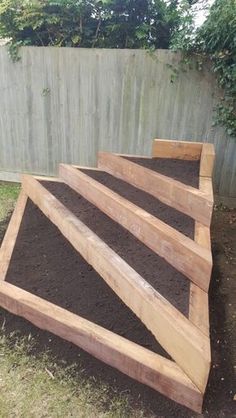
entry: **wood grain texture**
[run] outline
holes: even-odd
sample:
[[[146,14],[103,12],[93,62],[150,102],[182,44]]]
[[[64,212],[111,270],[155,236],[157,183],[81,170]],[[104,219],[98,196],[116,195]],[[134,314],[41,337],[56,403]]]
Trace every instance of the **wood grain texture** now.
[[[189,317],[190,321],[194,323],[205,335],[209,336],[210,325],[209,322],[209,307],[208,294],[204,292],[195,285],[191,283],[190,288],[189,313]],[[212,175],[214,166],[215,156],[215,152],[213,144],[203,144],[200,163],[200,170],[199,189],[208,194],[213,201],[213,196]],[[211,252],[211,237],[210,228],[197,222],[195,224],[195,241],[197,242],[205,248],[209,249]]]
[[[202,146],[201,158],[200,165],[200,176],[212,178],[213,171],[215,158],[215,152],[214,145],[209,143],[204,143]]]
[[[76,217],[36,180],[30,176],[24,176],[22,181],[23,189],[30,198],[40,209],[58,228],[70,243],[101,276],[106,282],[124,302],[141,320],[154,335],[159,342],[194,383],[203,394],[207,383],[210,361],[208,338],[154,289],[136,272]]]
[[[196,411],[201,413],[202,399],[202,395],[196,387],[174,362],[166,359],[85,319],[27,292],[6,282],[0,282],[0,305],[5,309],[28,320],[41,329],[46,330],[80,347],[94,356],[138,381],[147,385],[167,396],[171,399]]]
[[[108,152],[98,152],[98,167],[116,177],[128,182],[134,186],[152,195],[168,205],[182,212],[207,226],[210,225],[213,206],[213,202],[210,198],[209,195],[192,187],[166,176],[123,158]]]
[[[50,176],[36,176],[38,175],[34,176],[34,178],[38,180],[42,180],[54,182],[61,182],[61,181],[58,177]]]
[[[17,236],[21,223],[25,208],[27,200],[27,195],[21,190],[20,194],[19,196],[13,213],[3,240],[0,250],[0,280],[5,280],[6,275],[11,257],[13,252]]]
[[[204,334],[205,335],[209,337],[209,312],[208,293],[205,292],[197,286],[191,282],[190,289],[189,312],[189,317],[190,321],[200,329]]]
[[[202,142],[184,141],[177,141],[161,139],[154,139],[152,146],[152,158],[167,158],[187,160],[200,160],[202,148]]]
[[[210,177],[204,177],[200,176],[199,181],[199,186],[200,190],[204,191],[205,194],[208,194],[209,198],[213,201],[214,201],[213,187],[212,182],[212,178]]]
[[[147,212],[82,172],[68,165],[61,164],[59,168],[59,175],[63,181],[106,214],[131,232],[136,237],[187,277],[204,290],[208,291],[212,265],[211,253],[197,244],[192,240]]]
[[[209,330],[210,326],[209,321],[209,308],[208,293],[204,291],[197,286],[193,282],[190,285],[190,294],[189,313],[189,317],[190,321],[196,325],[206,336],[209,336]],[[210,228],[195,221],[195,240],[198,244],[207,249],[211,251],[211,243]],[[205,177],[200,177],[199,181],[199,185],[200,189],[213,196],[212,187],[212,179]]]

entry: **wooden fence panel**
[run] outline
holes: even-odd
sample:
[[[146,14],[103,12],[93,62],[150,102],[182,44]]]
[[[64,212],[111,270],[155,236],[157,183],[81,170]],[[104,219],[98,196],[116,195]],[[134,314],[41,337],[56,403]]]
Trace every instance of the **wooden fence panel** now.
[[[152,138],[160,138],[189,140],[215,143],[216,161],[214,173],[214,191],[228,198],[236,198],[236,139],[227,137],[223,128],[212,127],[213,117],[213,109],[216,104],[218,92],[212,73],[205,68],[202,72],[195,71],[181,72],[174,83],[170,83],[171,69],[167,64],[178,67],[179,55],[167,50],[159,50],[155,53],[151,54],[143,50],[119,50],[42,47],[25,47],[21,49],[21,60],[14,64],[8,55],[6,46],[0,48],[0,179],[14,179],[12,173],[27,172],[48,175],[56,174],[59,162],[95,166],[98,150],[145,155],[151,155]]]

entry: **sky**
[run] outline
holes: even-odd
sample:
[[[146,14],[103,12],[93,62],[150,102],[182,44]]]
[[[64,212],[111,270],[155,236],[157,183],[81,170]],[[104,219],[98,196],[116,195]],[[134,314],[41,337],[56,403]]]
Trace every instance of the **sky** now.
[[[192,8],[196,11],[196,15],[195,22],[197,27],[201,26],[202,24],[205,20],[208,13],[208,11],[203,9],[204,10],[198,10],[198,8],[197,4]],[[209,0],[205,1],[205,4],[210,7],[213,4],[214,0]]]

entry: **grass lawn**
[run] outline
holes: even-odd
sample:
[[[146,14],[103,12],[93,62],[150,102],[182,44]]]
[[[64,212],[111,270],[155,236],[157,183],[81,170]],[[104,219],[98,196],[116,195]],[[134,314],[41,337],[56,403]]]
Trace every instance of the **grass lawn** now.
[[[4,221],[4,220],[7,216],[9,212],[11,212],[14,206],[14,204],[16,200],[20,190],[19,185],[14,184],[0,183],[0,222]]]
[[[46,353],[40,356],[36,356],[32,354],[33,347],[34,343],[31,339],[17,338],[17,334],[5,335],[4,330],[4,324],[1,324],[0,351],[0,418],[19,417],[25,418],[32,417],[38,418],[45,417],[82,417],[86,418],[105,417],[143,417],[142,411],[133,411],[129,408],[127,399],[123,397],[115,396],[110,400],[107,386],[102,387],[94,381],[86,379],[74,372],[73,367],[67,368],[58,366],[53,360],[50,355]]]
[[[139,418],[144,417],[144,413],[141,408],[133,409],[130,405],[127,395],[112,393],[108,387],[97,382],[93,378],[83,377],[83,370],[79,371],[72,366],[60,364],[47,352],[36,355],[34,349],[35,342],[31,335],[27,337],[18,336],[17,332],[6,332],[7,313],[0,309],[1,316],[0,329],[0,418],[16,418],[67,417],[85,418],[114,417],[132,417]],[[19,186],[1,183],[0,188],[0,237],[2,237],[9,217],[19,192]],[[145,418],[153,416],[145,413]]]

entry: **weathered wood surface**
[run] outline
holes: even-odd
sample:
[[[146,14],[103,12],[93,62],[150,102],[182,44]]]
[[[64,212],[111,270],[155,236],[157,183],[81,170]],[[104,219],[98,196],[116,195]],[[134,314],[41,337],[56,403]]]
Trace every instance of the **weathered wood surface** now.
[[[171,399],[196,411],[201,413],[202,400],[203,396],[197,388],[175,363],[156,354],[85,319],[27,292],[6,282],[0,282],[0,306],[7,310],[28,320],[41,329],[46,330],[62,338],[75,344],[99,359],[142,383],[147,385],[167,396]]]
[[[211,253],[203,248],[192,240],[142,209],[79,170],[67,165],[61,164],[59,170],[59,174],[62,180],[86,199],[92,203],[109,216],[130,231],[136,237],[143,242],[150,248],[162,257],[196,284],[206,291],[208,290],[212,266],[212,260]]]
[[[62,181],[57,177],[53,176],[41,176],[37,175],[39,176],[34,176],[35,179],[42,181],[60,182]]]
[[[209,336],[209,311],[208,292],[204,291],[193,283],[191,283],[190,286],[189,316],[189,318],[205,335]],[[195,227],[195,241],[199,244],[206,248],[210,249],[211,248],[209,228],[196,222]]]
[[[35,179],[30,176],[23,176],[23,189],[30,198],[57,227],[73,246],[93,267],[103,278],[115,292],[133,311],[152,332],[163,347],[203,393],[207,384],[210,362],[209,339],[196,327],[155,290],[136,272],[76,217]]]
[[[196,220],[208,226],[210,225],[213,207],[213,200],[209,195],[197,189],[154,171],[128,160],[112,153],[104,152],[98,152],[98,167],[116,177],[121,179],[150,194],[166,204],[182,212]]]
[[[190,296],[189,315],[189,319],[207,335],[209,336],[209,307],[208,294],[204,292],[198,287],[191,283],[190,288]],[[212,176],[214,165],[215,155],[214,146],[211,144],[203,144],[200,162],[200,171],[199,188],[213,198]],[[210,228],[196,222],[195,225],[195,241],[204,247],[211,251],[211,243]]]
[[[0,250],[0,281],[5,279],[9,264],[14,248],[16,240],[21,223],[25,208],[27,200],[27,195],[21,190],[21,191],[19,196],[13,213],[3,240]]]
[[[208,194],[211,199],[213,200],[212,178],[211,178],[214,162],[214,149],[211,144],[202,144],[190,142],[170,141],[156,139],[153,143],[153,157],[157,156],[161,156],[164,158],[173,158],[186,159],[191,159],[190,156],[196,156],[199,161],[200,159],[200,173],[209,174],[209,177],[199,177],[199,189]],[[208,293],[204,291],[193,283],[190,283],[190,290],[189,318],[205,335],[209,337],[209,310]],[[195,222],[195,242],[196,242],[203,247],[211,251],[211,245],[210,228],[198,222]]]
[[[151,155],[152,138],[180,139],[214,143],[217,157],[214,173],[214,190],[222,196],[236,197],[236,138],[227,137],[224,128],[212,126],[218,94],[213,74],[206,68],[201,71],[180,72],[174,83],[170,83],[171,71],[167,64],[177,67],[181,56],[170,51],[160,50],[152,54],[142,50],[117,50],[73,48],[25,47],[20,49],[21,59],[17,64],[12,62],[5,47],[0,47],[0,173],[9,172],[4,177],[10,179],[12,172],[28,172],[49,175],[56,174],[58,162],[95,166],[98,150],[144,155]]]
[[[209,330],[210,326],[209,321],[209,307],[208,294],[193,283],[190,283],[190,295],[189,314],[189,318],[205,335],[209,336]],[[207,249],[211,251],[211,241],[210,228],[195,221],[195,240],[198,244]],[[199,182],[199,188],[212,196],[213,196],[212,185],[212,179],[209,177],[200,177]]]
[[[200,160],[202,148],[202,143],[198,142],[181,141],[165,140],[158,139],[153,141],[152,150],[152,157],[179,159],[188,160]]]
[[[214,145],[212,144],[204,144],[203,143],[202,148],[200,163],[200,176],[205,177],[212,179],[213,169],[214,168],[215,154]]]

